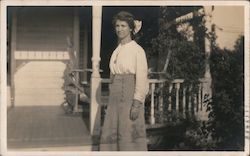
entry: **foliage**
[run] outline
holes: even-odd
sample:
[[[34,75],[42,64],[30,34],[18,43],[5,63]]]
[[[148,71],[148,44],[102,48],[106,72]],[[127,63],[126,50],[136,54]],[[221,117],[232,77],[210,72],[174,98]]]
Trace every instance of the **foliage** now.
[[[212,77],[212,100],[208,103],[209,117],[209,121],[206,122],[188,121],[187,125],[189,125],[186,130],[183,141],[176,146],[176,149],[181,150],[193,149],[194,150],[243,150],[244,146],[244,87],[244,54],[244,38],[240,37],[236,42],[234,50],[220,49],[215,43],[214,45],[210,60],[210,65]]]
[[[195,18],[185,23],[188,27],[192,27],[195,33],[191,34],[185,29],[179,32],[178,27],[183,24],[178,25],[174,24],[172,25],[170,24],[174,17],[181,15],[186,12],[197,9],[198,8],[184,7],[161,7],[159,22],[159,31],[158,36],[152,39],[152,50],[150,54],[152,56],[158,56],[158,71],[162,70],[166,60],[167,55],[171,52],[168,69],[167,67],[165,78],[172,80],[175,79],[184,79],[187,86],[191,84],[195,84],[199,83],[199,78],[202,78],[204,76],[205,68],[205,64],[204,39],[206,34],[206,30],[204,22],[203,17]],[[172,148],[179,150],[201,149],[206,150],[210,150],[214,149],[214,144],[215,144],[212,140],[211,133],[207,129],[207,124],[198,122],[189,117],[188,120],[183,120],[181,114],[175,114],[172,112],[168,112],[165,107],[164,115],[156,111],[155,114],[164,122],[175,121],[185,121],[183,129],[182,134],[178,135],[179,138],[175,145],[172,145]],[[168,99],[169,96],[176,97],[168,92],[168,86],[164,86],[155,91],[155,99],[156,101],[158,96],[163,96],[164,99]],[[150,104],[150,99],[146,99],[146,106]],[[166,101],[163,106],[168,107],[168,100],[163,100]],[[146,109],[146,113],[150,114],[149,110]],[[162,91],[164,95],[159,95]],[[194,88],[192,91],[197,92]],[[174,103],[176,101],[171,101]],[[166,136],[167,138],[171,136]],[[193,39],[190,37],[193,36]]]
[[[150,55],[159,57],[158,71],[161,71],[165,62],[167,54],[171,51],[171,57],[167,71],[166,70],[167,76],[170,80],[178,78],[185,79],[186,83],[197,83],[199,78],[203,77],[205,69],[204,43],[204,38],[209,37],[211,45],[211,54],[209,62],[212,79],[212,99],[208,101],[209,121],[207,122],[198,122],[194,120],[187,120],[186,123],[187,124],[185,134],[182,135],[182,140],[175,147],[176,150],[187,150],[191,149],[196,150],[243,150],[244,146],[244,38],[241,36],[235,44],[234,50],[220,49],[216,44],[216,36],[213,25],[212,32],[208,33],[207,34],[203,19],[200,18],[187,22],[200,33],[194,33],[194,38],[192,42],[184,32],[179,32],[176,25],[169,25],[169,22],[173,19],[169,18],[181,13],[174,7],[162,7],[159,20],[159,33],[157,37],[152,40],[152,50]],[[167,91],[163,96],[165,97],[169,96]],[[156,91],[156,97],[159,96]]]
[[[186,130],[184,136],[182,140],[179,144],[175,146],[175,149],[180,150],[214,150],[216,147],[216,141],[213,140],[211,131],[208,130],[208,126],[207,122],[204,121],[204,122],[193,121],[187,120],[185,124],[187,125]]]
[[[209,128],[213,135],[212,137],[217,141],[217,150],[242,150],[244,146],[244,38],[240,37],[236,42],[234,50],[220,49],[218,47],[214,47],[211,56],[210,60],[210,64],[212,79],[212,101],[209,105],[209,108],[213,110],[209,113]]]
[[[172,53],[170,55],[169,65],[166,72],[168,78],[173,79],[180,78],[184,79],[188,83],[193,82],[191,83],[197,82],[199,78],[200,78],[204,75],[205,65],[205,57],[204,52],[202,44],[198,44],[194,41],[192,41],[188,38],[186,34],[180,31],[177,31],[177,25],[173,24],[171,25],[171,21],[173,17],[172,14],[180,14],[179,8],[173,7],[175,8],[163,7],[161,9],[161,16],[159,19],[159,33],[157,37],[152,40],[152,50],[150,55],[157,55],[159,59],[158,72],[162,70],[165,64],[168,53]],[[200,18],[194,18],[193,20],[188,22],[191,27],[193,23],[201,23],[198,28],[203,30],[203,33],[196,34],[195,38],[204,38],[205,32],[205,27],[203,23]],[[190,9],[189,7],[185,9]]]

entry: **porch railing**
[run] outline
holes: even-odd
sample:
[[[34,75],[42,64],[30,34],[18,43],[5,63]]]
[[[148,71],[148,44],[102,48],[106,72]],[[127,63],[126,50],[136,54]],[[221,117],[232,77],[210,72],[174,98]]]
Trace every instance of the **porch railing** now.
[[[164,79],[161,80],[157,79],[150,79],[149,81],[150,85],[150,89],[149,94],[145,102],[146,118],[149,124],[152,125],[159,123],[165,123],[173,121],[177,121],[188,118],[193,119],[200,120],[204,120],[204,115],[207,115],[206,108],[206,102],[204,102],[203,88],[206,82],[202,80],[197,84],[191,84],[185,83],[184,79],[175,79],[172,81],[168,81]]]
[[[188,119],[186,118],[201,120],[201,116],[204,120],[204,115],[207,115],[206,112],[205,102],[204,101],[203,88],[206,82],[202,80],[197,84],[189,84],[185,83],[184,79],[175,79],[171,81],[164,79],[149,79],[149,83],[150,87],[149,92],[145,100],[145,118],[148,125],[153,125],[165,123],[170,122],[180,121],[182,119]],[[106,84],[106,89],[111,80],[107,79],[102,79],[102,89]],[[104,106],[107,104],[107,98],[108,94],[103,94],[102,99]]]

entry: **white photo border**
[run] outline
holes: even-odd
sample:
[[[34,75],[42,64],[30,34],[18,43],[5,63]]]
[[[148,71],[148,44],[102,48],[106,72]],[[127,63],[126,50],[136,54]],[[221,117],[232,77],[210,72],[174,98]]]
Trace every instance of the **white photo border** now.
[[[10,156],[14,155],[19,156],[43,156],[45,155],[52,156],[93,155],[104,155],[102,156],[118,155],[125,156],[129,154],[138,155],[150,156],[155,155],[160,156],[158,155],[179,156],[199,156],[202,154],[203,156],[218,155],[222,156],[226,155],[235,156],[249,156],[249,88],[249,58],[250,60],[249,49],[249,26],[250,22],[249,15],[249,1],[157,1],[153,1],[148,0],[144,1],[136,0],[138,1],[127,1],[119,0],[121,1],[106,0],[102,1],[72,0],[3,0],[1,1],[0,17],[1,21],[0,38],[1,51],[0,55],[1,61],[0,60],[1,74],[1,93],[0,97],[1,103],[0,107],[1,123],[0,128],[1,142],[0,155],[6,155]],[[190,151],[182,151],[150,152],[151,151],[145,152],[98,152],[92,151],[88,152],[78,151],[34,151],[8,151],[7,146],[7,79],[7,67],[6,63],[7,55],[7,37],[6,33],[7,23],[7,7],[10,6],[93,6],[91,7],[100,6],[163,6],[161,5],[172,6],[202,6],[210,5],[231,6],[244,6],[245,16],[244,32],[245,40],[244,63],[244,85],[245,93],[244,91],[245,107],[245,150],[240,152],[218,151],[213,152],[207,151],[192,152]]]

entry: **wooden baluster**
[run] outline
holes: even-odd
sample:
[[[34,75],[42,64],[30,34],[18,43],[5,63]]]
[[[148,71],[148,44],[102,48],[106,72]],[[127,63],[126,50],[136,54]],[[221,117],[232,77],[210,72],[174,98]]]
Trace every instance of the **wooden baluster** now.
[[[189,95],[188,108],[188,113],[190,117],[192,113],[192,85],[190,85],[189,90]]]
[[[22,57],[22,52],[17,53],[19,54],[18,58],[15,59],[21,59]],[[15,52],[15,54],[16,54],[16,53]]]
[[[68,53],[61,53],[61,54],[59,53],[61,58],[62,57],[64,60],[66,57],[65,58],[66,54],[68,54]],[[62,56],[61,55],[62,54]],[[69,56],[68,56],[69,57]]]
[[[202,110],[202,86],[200,82],[198,86],[199,87],[198,94],[198,111],[201,110]]]
[[[163,91],[164,83],[163,82],[159,84],[160,92],[159,96],[158,97],[158,103],[159,101],[158,105],[158,109],[160,116],[160,118],[158,119],[161,124],[163,122],[163,118],[161,117],[163,113]]]
[[[201,118],[202,110],[202,87],[201,82],[198,86],[198,97],[197,112],[197,119],[199,120]]]
[[[168,100],[169,102],[168,107],[168,111],[171,111],[172,107],[171,104],[172,106],[171,92],[172,94],[173,85],[171,82],[169,85],[169,95]]]
[[[160,108],[158,108],[161,113],[163,112],[163,91],[164,83],[160,83],[159,86],[161,90],[160,92],[159,101],[159,106],[158,107]]]
[[[79,111],[78,104],[78,99],[79,101],[78,97],[80,93],[80,92],[76,86],[75,88],[76,90],[74,102],[73,113],[77,113]],[[75,83],[77,83],[78,85],[79,81],[79,72],[75,72]]]
[[[179,97],[180,83],[178,82],[174,85],[176,85],[176,112],[179,113]]]
[[[46,52],[48,53],[48,59],[51,59],[51,52],[50,51]]]
[[[168,103],[169,101],[168,106],[168,120],[171,121],[172,121],[172,115],[173,117],[172,108],[172,96],[171,92],[172,94],[173,85],[171,82],[169,85],[169,92]]]
[[[198,108],[197,104],[198,106],[197,101],[197,96],[196,91],[194,94],[193,92],[194,105],[193,104],[194,108],[193,109],[195,117],[197,115],[198,109],[196,108]]]
[[[178,82],[176,83],[175,84],[175,89],[176,95],[175,93],[176,101],[176,106],[175,113],[175,117],[177,120],[178,122],[179,120],[179,95],[180,83]]]
[[[203,95],[204,97],[203,92],[203,82],[201,82],[201,98],[200,111],[204,110],[203,109]]]
[[[183,84],[183,100],[182,105],[183,103],[183,109],[182,114],[183,112],[183,118],[185,118],[186,114],[186,88]]]
[[[30,52],[28,50],[26,54],[27,54],[27,58],[29,61],[30,57]]]
[[[150,114],[150,122],[151,126],[153,124],[155,124],[154,109],[154,97],[155,87],[155,83],[152,83],[151,86],[151,104],[150,111],[151,109]]]

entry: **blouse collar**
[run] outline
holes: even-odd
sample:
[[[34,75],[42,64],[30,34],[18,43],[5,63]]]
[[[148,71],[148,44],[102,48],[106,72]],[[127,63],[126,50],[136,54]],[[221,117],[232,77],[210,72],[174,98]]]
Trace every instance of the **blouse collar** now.
[[[131,41],[122,45],[120,42],[119,46],[122,47],[127,46],[135,42],[136,41],[132,40]]]

